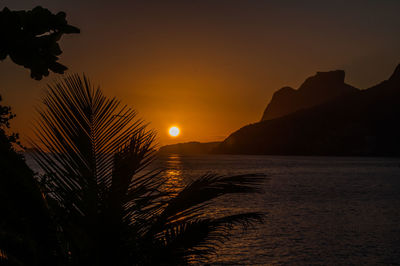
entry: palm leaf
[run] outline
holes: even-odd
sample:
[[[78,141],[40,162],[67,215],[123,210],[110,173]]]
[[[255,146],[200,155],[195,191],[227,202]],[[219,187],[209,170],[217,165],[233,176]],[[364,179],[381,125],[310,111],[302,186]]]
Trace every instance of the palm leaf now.
[[[39,117],[35,131],[37,142],[32,141],[32,145],[35,149],[34,158],[48,176],[47,190],[51,191],[48,196],[54,198],[62,210],[55,210],[59,221],[62,225],[64,233],[75,248],[75,254],[81,253],[89,257],[87,250],[98,249],[102,243],[98,243],[97,236],[100,230],[114,232],[116,221],[122,223],[127,215],[124,207],[127,202],[132,176],[150,163],[153,157],[153,151],[154,132],[145,130],[146,126],[141,119],[136,119],[136,112],[132,109],[122,105],[114,98],[110,99],[104,96],[99,88],[94,88],[85,76],[71,75],[48,87],[47,94],[44,99],[44,108],[38,109]],[[109,237],[114,238],[110,233]]]
[[[263,213],[243,213],[223,217],[215,219],[201,219],[188,222],[180,222],[165,230],[163,236],[164,245],[162,250],[165,254],[163,259],[169,259],[172,264],[175,258],[184,258],[189,261],[194,259],[205,258],[216,251],[224,241],[228,239],[231,233],[232,228],[236,225],[240,225],[246,227],[250,225],[254,222],[258,222],[262,221]]]
[[[214,200],[224,195],[259,192],[258,185],[265,180],[264,175],[260,174],[252,174],[232,176],[220,176],[213,174],[207,174],[190,183],[177,194],[170,198],[162,208],[162,212],[158,214],[152,219],[153,223],[147,232],[144,238],[149,242],[158,247],[159,252],[163,253],[163,256],[155,258],[148,254],[148,258],[153,260],[159,258],[163,261],[152,261],[153,264],[165,263],[174,264],[184,261],[207,259],[207,256],[215,252],[217,247],[230,235],[229,230],[235,225],[241,225],[245,227],[255,222],[261,222],[264,214],[256,212],[233,214],[220,217],[210,217],[207,214],[209,205],[216,202]]]
[[[78,75],[73,75],[50,87],[44,102],[46,109],[39,110],[40,118],[36,130],[36,134],[41,146],[34,144],[36,151],[35,158],[45,171],[53,176],[52,182],[56,190],[58,199],[71,211],[76,211],[88,215],[96,210],[99,197],[104,197],[103,193],[111,184],[112,176],[113,154],[134,135],[144,130],[144,126],[141,119],[131,123],[137,114],[131,109],[126,107],[119,107],[119,102],[114,99],[107,99],[100,90],[93,87],[85,76],[81,79]]]

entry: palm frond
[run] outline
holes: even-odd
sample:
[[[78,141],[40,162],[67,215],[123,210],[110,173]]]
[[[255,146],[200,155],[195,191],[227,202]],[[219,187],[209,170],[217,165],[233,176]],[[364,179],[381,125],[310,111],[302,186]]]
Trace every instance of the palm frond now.
[[[174,197],[169,200],[168,204],[156,221],[150,232],[161,231],[163,227],[175,221],[189,220],[198,217],[199,213],[204,213],[204,210],[210,202],[210,201],[223,195],[231,194],[260,192],[258,185],[265,180],[265,176],[261,174],[251,174],[231,176],[219,176],[211,173],[203,176],[187,185]]]
[[[45,109],[39,109],[40,118],[35,133],[41,145],[32,144],[36,149],[35,158],[39,164],[45,171],[53,176],[51,183],[55,186],[51,189],[57,191],[56,196],[70,211],[74,210],[85,215],[96,209],[98,202],[97,197],[106,197],[103,195],[112,182],[112,167],[114,163],[113,155],[133,136],[144,131],[145,126],[141,120],[134,120],[137,112],[125,106],[119,107],[120,103],[114,98],[109,99],[104,96],[99,89],[95,89],[86,77],[81,78],[77,75],[72,75],[49,87],[47,95],[44,100]]]
[[[243,213],[221,217],[221,218],[212,219],[212,218],[187,222],[179,223],[166,230],[165,239],[166,242],[174,242],[174,245],[179,245],[186,256],[196,255],[207,255],[214,252],[217,247],[230,237],[230,232],[235,225],[239,225],[245,228],[249,226],[253,223],[262,221],[263,213],[251,212],[253,213]]]
[[[35,152],[33,157],[46,174],[48,197],[53,198],[61,210],[53,210],[71,247],[75,254],[81,254],[89,260],[90,252],[98,252],[102,245],[111,246],[118,240],[119,233],[124,225],[129,224],[130,209],[126,207],[132,199],[132,190],[145,184],[149,186],[150,179],[134,180],[133,176],[147,166],[154,157],[154,132],[146,130],[147,125],[140,119],[136,119],[136,112],[132,109],[122,105],[114,98],[110,99],[104,96],[99,88],[95,88],[85,76],[71,75],[49,86],[43,102],[45,108],[38,109],[39,117],[35,131],[37,142],[31,141]],[[104,241],[99,243],[97,234],[103,230]]]
[[[245,228],[254,223],[262,221],[263,213],[253,212],[232,214],[222,213],[220,217],[215,217],[215,214],[211,215],[207,215],[210,205],[215,202],[214,200],[224,195],[260,192],[258,185],[266,179],[263,174],[253,174],[230,176],[220,176],[213,174],[207,174],[190,183],[177,194],[169,194],[170,198],[162,202],[163,204],[145,224],[148,229],[142,239],[144,247],[150,244],[153,248],[157,246],[157,251],[161,256],[155,258],[149,254],[143,256],[148,259],[146,263],[155,264],[180,264],[194,259],[198,261],[202,259],[207,260],[207,256],[215,252],[218,246],[226,240],[230,235],[230,229],[235,225],[240,225]],[[145,250],[153,250],[148,247],[141,250],[145,255]],[[162,261],[157,261],[158,258],[162,258]]]
[[[157,252],[159,256],[153,257],[149,253],[146,257],[151,261],[146,263],[157,265],[172,265],[181,264],[187,262],[207,262],[209,254],[214,254],[223,243],[228,240],[234,227],[238,225],[246,228],[256,222],[261,222],[264,214],[256,212],[250,213],[243,213],[216,218],[196,219],[189,221],[181,221],[169,224],[164,230],[156,235],[156,241],[152,244],[157,247]]]

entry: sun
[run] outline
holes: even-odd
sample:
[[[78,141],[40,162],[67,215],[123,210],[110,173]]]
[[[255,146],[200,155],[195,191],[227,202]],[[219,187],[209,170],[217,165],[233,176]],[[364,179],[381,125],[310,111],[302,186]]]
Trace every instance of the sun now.
[[[180,133],[180,129],[178,127],[174,126],[170,128],[169,127],[169,132],[170,136],[175,137],[177,137]]]

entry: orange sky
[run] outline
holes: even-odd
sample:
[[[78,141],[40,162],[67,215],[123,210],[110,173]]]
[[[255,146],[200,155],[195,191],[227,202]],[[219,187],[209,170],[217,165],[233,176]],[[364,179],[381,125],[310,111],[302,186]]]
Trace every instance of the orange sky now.
[[[118,97],[124,103],[137,109],[141,117],[150,122],[152,127],[158,131],[160,145],[194,140],[199,141],[209,141],[222,140],[235,130],[245,125],[259,120],[274,91],[288,85],[297,88],[305,78],[319,71],[343,69],[347,72],[346,82],[361,88],[366,88],[388,77],[400,60],[400,34],[399,1],[300,1],[243,1],[119,1],[15,1],[8,0],[0,2],[0,8],[7,6],[12,9],[28,9],[40,4],[54,11],[66,11],[68,21],[81,29],[81,34],[64,37],[61,42],[63,53],[60,62],[68,66],[70,72],[86,73],[94,83],[101,85],[106,95]],[[23,136],[29,136],[35,114],[34,107],[40,103],[40,98],[47,83],[59,76],[53,74],[39,82],[30,79],[28,70],[7,61],[0,62],[0,91],[5,103],[11,105],[17,117],[11,126]],[[181,127],[181,135],[176,138],[169,137],[167,130],[172,124]]]

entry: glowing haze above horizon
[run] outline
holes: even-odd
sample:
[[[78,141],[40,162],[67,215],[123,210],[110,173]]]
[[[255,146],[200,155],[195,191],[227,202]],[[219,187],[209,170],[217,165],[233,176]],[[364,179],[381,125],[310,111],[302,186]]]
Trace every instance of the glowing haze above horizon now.
[[[400,60],[400,16],[400,1],[387,0],[379,1],[224,1],[119,1],[59,1],[49,0],[45,1],[3,0],[0,4],[0,10],[6,6],[13,10],[30,9],[38,5],[48,8],[53,12],[66,11],[69,23],[82,29],[80,34],[64,36],[60,43],[63,51],[60,62],[69,67],[68,73],[86,73],[94,83],[100,85],[107,96],[115,96],[138,111],[140,117],[151,123],[150,127],[157,131],[160,145],[190,141],[213,141],[222,140],[234,131],[245,125],[259,120],[274,91],[284,86],[298,87],[304,79],[318,71],[341,69],[346,70],[346,82],[361,89],[366,88],[388,78]],[[0,63],[0,93],[5,104],[11,105],[17,117],[12,123],[12,129],[24,137],[30,136],[32,122],[35,117],[35,106],[39,105],[46,84],[61,76],[53,74],[41,81],[31,80],[27,69],[13,64],[8,59]],[[180,135],[174,138],[168,134],[168,129],[175,125],[179,127]]]

